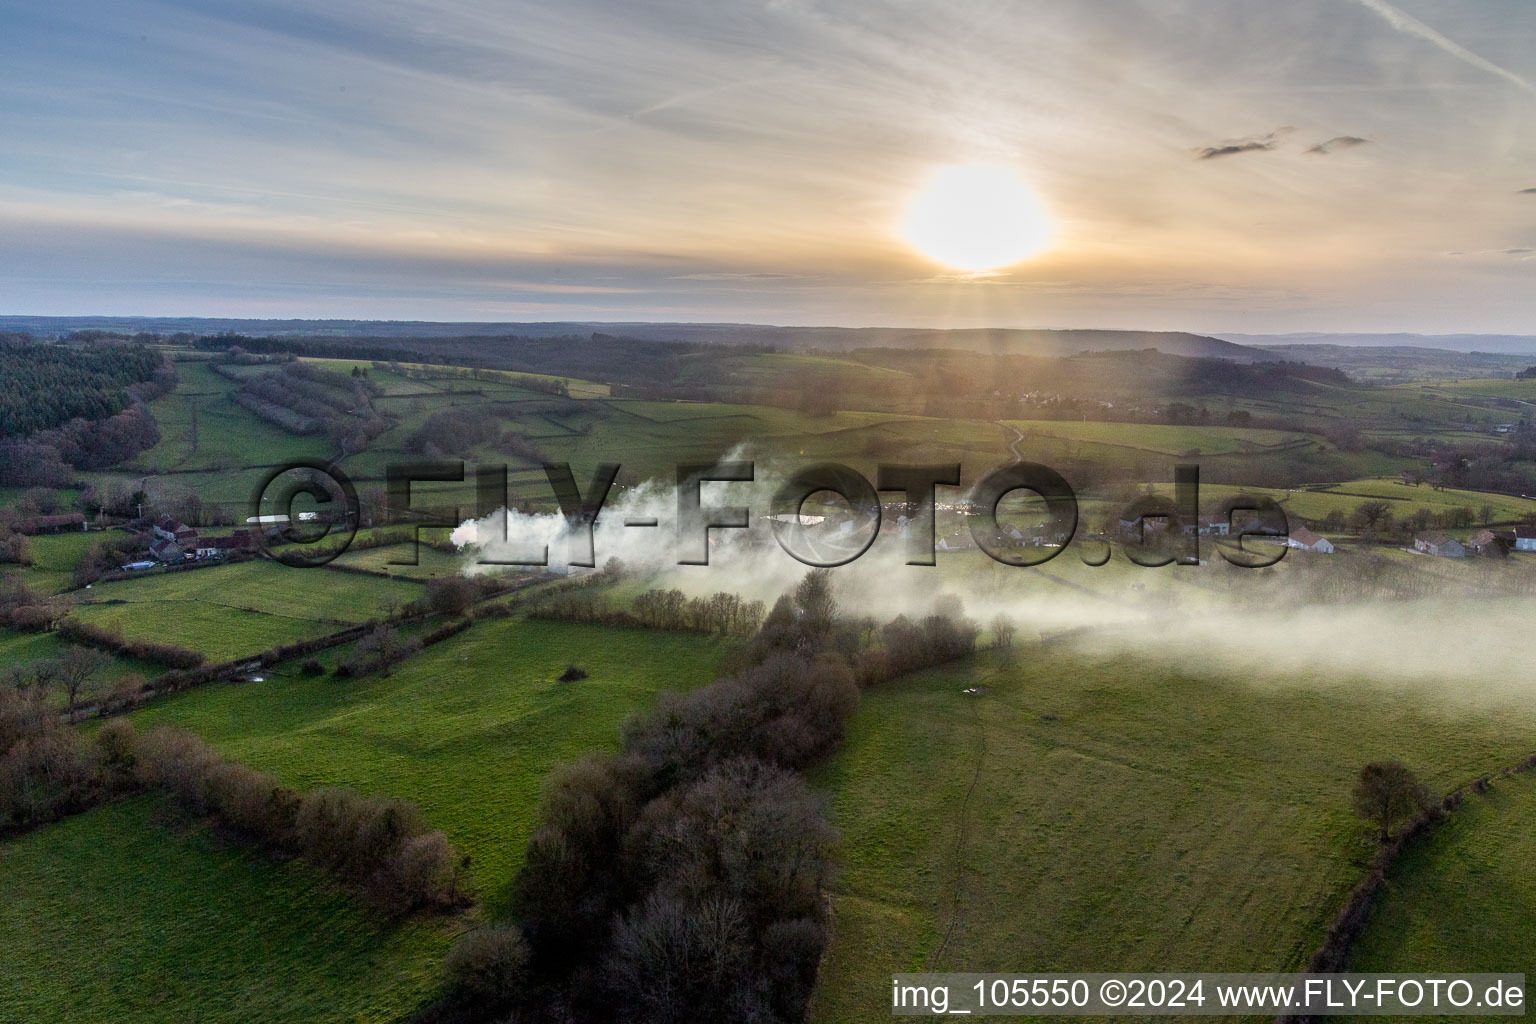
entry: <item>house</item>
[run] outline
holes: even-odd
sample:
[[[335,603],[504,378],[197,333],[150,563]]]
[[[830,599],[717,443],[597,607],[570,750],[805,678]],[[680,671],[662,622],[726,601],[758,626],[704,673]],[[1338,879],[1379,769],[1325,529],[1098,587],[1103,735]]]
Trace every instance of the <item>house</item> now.
[[[256,541],[251,531],[242,529],[235,531],[226,537],[205,537],[196,541],[195,557],[199,559],[227,557],[232,554],[250,552],[256,548]]]
[[[16,526],[17,532],[28,535],[35,535],[45,533],[54,533],[78,529],[83,531],[88,529],[85,517],[79,512],[61,514],[36,516],[20,520]]]
[[[1153,514],[1131,519],[1122,518],[1118,520],[1119,533],[1135,542],[1141,542],[1145,535],[1153,535],[1166,532],[1169,528],[1169,518],[1164,515]]]
[[[1335,547],[1328,539],[1303,526],[1291,531],[1286,541],[1287,547],[1319,553],[1331,554],[1335,552]]]
[[[158,562],[169,563],[182,561],[187,555],[174,539],[169,539],[157,535],[149,547],[149,555]]]
[[[1462,558],[1466,556],[1467,552],[1465,547],[1439,530],[1416,536],[1414,543],[1414,550],[1424,553],[1442,557]]]
[[[1513,546],[1515,550],[1524,551],[1536,551],[1536,526],[1516,526],[1513,531],[1514,539]]]
[[[1488,529],[1482,529],[1472,535],[1466,545],[1468,549],[1479,554],[1495,556],[1503,556],[1513,545],[1513,535],[1505,531],[1496,532]]]
[[[1183,528],[1185,534],[1197,534],[1203,536],[1215,535],[1220,536],[1228,535],[1230,531],[1230,522],[1226,517],[1206,515],[1200,515],[1194,524],[1186,524]]]
[[[174,519],[168,515],[161,515],[151,527],[153,535],[159,539],[173,542],[184,550],[194,550],[197,546],[197,531]]]

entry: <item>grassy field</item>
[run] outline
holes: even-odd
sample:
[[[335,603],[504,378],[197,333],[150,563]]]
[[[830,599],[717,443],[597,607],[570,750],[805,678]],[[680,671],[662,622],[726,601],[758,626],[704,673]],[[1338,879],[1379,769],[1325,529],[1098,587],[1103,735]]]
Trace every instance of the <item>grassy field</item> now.
[[[1437,490],[1427,485],[1413,486],[1394,479],[1366,479],[1348,481],[1329,488],[1327,492],[1365,500],[1375,499],[1406,503],[1407,509],[1422,507],[1437,511],[1456,506],[1468,507],[1479,513],[1484,503],[1493,507],[1495,520],[1517,520],[1536,514],[1536,500],[1496,494],[1447,488]]]
[[[349,895],[299,861],[279,863],[185,823],[152,797],[104,807],[0,844],[0,949],[0,1018],[6,1021],[141,1022],[228,1024],[398,1022],[433,992],[454,921],[415,921],[396,926],[373,918]]]
[[[135,714],[137,724],[174,723],[199,733],[226,754],[303,788],[334,783],[418,802],[429,821],[473,857],[478,891],[493,902],[501,901],[531,829],[542,780],[554,765],[616,744],[619,724],[630,713],[646,709],[661,690],[690,688],[711,680],[728,641],[695,636],[508,619],[487,621],[402,663],[392,676],[348,680],[298,677],[291,668],[260,683],[199,689],[153,705]],[[591,674],[573,685],[555,680],[571,660]]]
[[[1470,508],[1475,519],[1481,520],[1483,505],[1492,506],[1494,522],[1517,521],[1536,514],[1536,500],[1481,492],[1450,489],[1437,490],[1427,485],[1415,487],[1393,479],[1367,478],[1342,482],[1322,489],[1283,489],[1202,483],[1200,491],[1202,505],[1213,505],[1240,494],[1266,495],[1272,498],[1292,515],[1317,522],[1335,510],[1346,516],[1367,501],[1387,501],[1395,518],[1406,518],[1422,508],[1438,514],[1459,507]],[[1172,494],[1171,485],[1156,485],[1160,493]]]
[[[419,585],[317,569],[296,569],[264,558],[245,562],[160,574],[95,585],[85,603],[129,602],[134,603],[194,602],[343,624],[365,620],[379,614],[383,602],[390,597],[402,603],[422,595]]]
[[[408,581],[367,577],[322,569],[296,569],[263,559],[248,562],[161,574],[96,585],[88,592],[82,591],[74,614],[90,623],[120,630],[126,638],[175,644],[205,653],[211,661],[221,661],[256,653],[271,646],[329,632],[382,615],[389,600],[402,604],[421,595],[421,586]]]
[[[1360,871],[1352,862],[1369,853],[1368,837],[1349,811],[1349,782],[1364,760],[1400,757],[1439,791],[1536,749],[1536,716],[1526,712],[1443,712],[1383,690],[1342,681],[1253,687],[1062,650],[1027,651],[1013,667],[991,659],[907,678],[867,694],[845,747],[814,779],[829,794],[844,841],[846,869],[836,888],[834,937],[818,987],[813,1020],[831,1023],[886,1020],[889,976],[892,971],[1187,970],[1292,970],[1305,960]],[[978,697],[960,692],[977,684],[987,691]]]
[[[27,541],[27,549],[33,561],[32,566],[16,570],[29,588],[48,593],[58,593],[71,585],[73,570],[92,543],[102,539],[102,533],[73,530],[62,533],[30,537]]]
[[[1536,962],[1536,892],[1531,868],[1536,859],[1536,777],[1527,773],[1507,779],[1496,778],[1489,794],[1469,796],[1465,804],[1425,842],[1409,850],[1396,865],[1356,947],[1351,969],[1361,971],[1404,971],[1531,972]]]
[[[384,572],[395,578],[421,580],[436,577],[451,577],[463,572],[467,558],[446,553],[423,542],[416,547],[416,564],[393,564],[413,557],[409,545],[404,544],[346,551],[332,564],[345,567],[365,569],[372,572]],[[423,541],[433,538],[434,530],[422,530]]]
[[[1103,442],[1144,449],[1168,455],[1180,455],[1193,450],[1208,454],[1232,452],[1257,452],[1283,445],[1310,446],[1316,444],[1316,437],[1277,430],[1210,426],[1184,426],[1102,422],[1085,422],[1050,420],[1016,420],[1008,423],[1028,436],[1038,433],[1074,440]]]

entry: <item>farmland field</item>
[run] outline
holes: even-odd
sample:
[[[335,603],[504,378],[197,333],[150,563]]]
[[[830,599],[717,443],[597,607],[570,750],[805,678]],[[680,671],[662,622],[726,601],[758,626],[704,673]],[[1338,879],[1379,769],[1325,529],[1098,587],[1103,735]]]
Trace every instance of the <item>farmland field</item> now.
[[[296,569],[264,560],[186,570],[96,585],[77,604],[74,614],[87,623],[119,630],[128,639],[172,644],[203,652],[212,661],[222,661],[258,653],[264,649],[329,632],[382,615],[389,600],[402,604],[422,595],[419,584],[352,575],[324,569]]]
[[[46,592],[57,592],[71,586],[73,570],[91,544],[101,539],[100,533],[72,530],[64,533],[36,536],[28,539],[27,546],[34,563],[22,572],[22,578],[29,587]]]
[[[472,858],[478,891],[494,903],[502,899],[528,836],[542,780],[554,765],[614,745],[624,716],[647,708],[661,689],[686,689],[713,679],[718,659],[731,642],[694,636],[507,619],[489,620],[406,661],[391,676],[349,680],[303,677],[289,669],[259,683],[201,689],[156,704],[133,716],[141,727],[170,722],[198,733],[228,755],[296,786],[347,785],[364,792],[411,799],[421,806],[427,819]],[[577,683],[560,683],[555,678],[574,660],[591,674]]]
[[[437,986],[440,961],[454,924],[440,920],[390,924],[372,917],[347,893],[296,860],[280,864],[185,822],[154,798],[142,798],[102,808],[0,844],[0,948],[1,1017],[7,1021],[164,1022],[205,1021],[225,1024],[397,1022],[410,1013]]]
[[[1531,866],[1536,855],[1536,778],[1526,773],[1509,778],[1495,777],[1493,789],[1485,795],[1472,795],[1429,840],[1409,851],[1393,869],[1356,948],[1352,969],[1362,971],[1497,971],[1530,973],[1536,958],[1536,893],[1533,889]]]
[[[1131,661],[1029,651],[1012,667],[992,659],[903,679],[866,694],[849,739],[836,759],[813,777],[829,795],[844,839],[845,870],[836,887],[834,937],[817,992],[814,1020],[839,1023],[887,1019],[889,974],[894,971],[1243,970],[1289,970],[1302,965],[1358,874],[1351,861],[1369,851],[1369,837],[1349,810],[1349,786],[1360,762],[1389,754],[1411,764],[1433,789],[1443,790],[1536,750],[1536,714],[1442,710],[1367,684],[1309,682],[1281,688],[1182,676]],[[980,697],[961,693],[976,684],[986,688]]]

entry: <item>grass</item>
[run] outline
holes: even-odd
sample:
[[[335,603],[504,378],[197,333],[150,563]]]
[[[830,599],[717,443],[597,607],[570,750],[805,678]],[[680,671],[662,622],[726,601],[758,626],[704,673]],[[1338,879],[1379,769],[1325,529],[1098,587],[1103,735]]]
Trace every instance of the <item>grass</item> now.
[[[467,564],[467,557],[446,553],[423,542],[418,544],[415,556],[417,561],[415,565],[393,564],[413,557],[409,544],[400,544],[357,550],[349,550],[336,559],[335,565],[387,573],[392,577],[407,579],[426,579],[436,577],[452,577],[462,573]],[[423,541],[434,538],[434,531],[422,530]],[[445,531],[438,531],[440,537]]]
[[[817,991],[813,1020],[837,1023],[886,1020],[888,976],[894,971],[1290,970],[1304,962],[1360,871],[1352,861],[1369,853],[1365,832],[1349,812],[1349,785],[1361,762],[1387,756],[1402,758],[1440,791],[1536,749],[1536,715],[1489,711],[1443,711],[1372,686],[1310,680],[1253,686],[1062,650],[1031,650],[1010,667],[989,658],[897,681],[866,695],[845,747],[814,779],[829,794],[844,841],[845,872],[836,887],[834,936]],[[977,684],[987,689],[980,697],[960,693]]]
[[[1493,508],[1493,522],[1505,522],[1536,514],[1536,500],[1483,492],[1449,489],[1437,490],[1427,485],[1416,487],[1385,478],[1366,478],[1346,481],[1320,489],[1284,489],[1202,483],[1200,491],[1202,505],[1209,505],[1240,494],[1266,495],[1274,499],[1290,513],[1316,522],[1335,510],[1347,516],[1362,504],[1374,500],[1387,501],[1395,518],[1406,518],[1421,508],[1439,514],[1457,507],[1468,507],[1480,521],[1485,503]],[[1172,494],[1171,486],[1157,485],[1159,493]]]
[[[378,616],[390,598],[402,604],[421,595],[421,588],[411,583],[324,570],[293,568],[264,558],[246,562],[152,575],[95,585],[86,601],[90,604],[125,602],[136,604],[187,602],[344,625]]]
[[[248,656],[270,647],[325,633],[384,614],[388,600],[401,605],[421,595],[421,586],[407,581],[366,577],[321,569],[296,569],[263,559],[248,562],[152,575],[96,585],[88,592],[83,592],[73,614],[94,625],[118,629],[126,638],[171,644],[203,652],[213,662]]]
[[[495,904],[502,900],[532,828],[542,780],[555,765],[616,745],[619,725],[628,714],[647,708],[661,690],[691,688],[713,679],[720,656],[733,642],[696,636],[505,619],[489,620],[402,663],[392,676],[349,680],[298,677],[292,666],[260,683],[199,689],[153,705],[135,714],[137,724],[173,723],[197,732],[227,755],[303,788],[332,784],[417,801],[430,822],[473,858],[478,891]],[[577,683],[559,683],[556,677],[574,660],[590,675]]]
[[[1281,445],[1311,446],[1316,439],[1300,434],[1276,430],[1214,426],[1186,426],[1107,422],[1085,422],[1054,420],[1019,420],[1010,424],[1025,433],[1026,441],[1031,434],[1043,434],[1067,439],[1110,443],[1175,456],[1194,450],[1209,454],[1232,452],[1258,452]]]
[[[1329,488],[1330,492],[1356,498],[1357,503],[1373,499],[1409,503],[1409,513],[1413,508],[1422,507],[1437,511],[1459,506],[1469,507],[1478,515],[1484,503],[1493,507],[1495,520],[1517,520],[1536,514],[1536,500],[1491,493],[1448,488],[1437,490],[1428,485],[1412,486],[1393,479],[1364,479],[1344,482]],[[1393,505],[1395,513],[1400,509]]]
[[[1400,971],[1529,972],[1536,961],[1536,891],[1530,866],[1536,862],[1536,776],[1526,773],[1506,779],[1496,778],[1491,792],[1471,796],[1451,818],[1425,841],[1407,851],[1394,868],[1356,946],[1350,969],[1358,971]]]
[[[20,578],[32,589],[50,593],[57,593],[71,586],[73,570],[91,545],[106,536],[100,531],[71,530],[63,533],[27,537],[27,550],[34,564],[20,570]]]
[[[337,628],[311,619],[256,613],[223,606],[202,604],[194,601],[154,602],[152,611],[146,612],[143,605],[133,603],[116,605],[83,605],[74,614],[89,624],[120,631],[127,639],[167,644],[201,652],[214,663],[250,656],[274,646],[287,644],[333,631]]]
[[[435,990],[442,956],[455,923],[443,920],[385,924],[362,910],[358,901],[297,860],[280,863],[179,821],[161,802],[147,797],[103,807],[0,844],[0,949],[0,1017],[8,1021],[178,1022],[194,1020],[208,1024],[266,1024],[273,1021],[340,1022],[396,1022],[406,1017]]]

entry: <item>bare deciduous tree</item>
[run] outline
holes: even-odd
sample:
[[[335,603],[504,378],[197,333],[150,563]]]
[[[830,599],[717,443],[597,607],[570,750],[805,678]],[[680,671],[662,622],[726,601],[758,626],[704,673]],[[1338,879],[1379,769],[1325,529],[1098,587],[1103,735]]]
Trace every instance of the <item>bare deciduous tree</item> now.
[[[1391,827],[1400,820],[1418,813],[1428,806],[1430,797],[1427,789],[1406,766],[1395,760],[1366,763],[1359,772],[1352,796],[1354,809],[1359,816],[1377,825],[1379,829],[1379,840],[1384,843],[1390,838]]]

